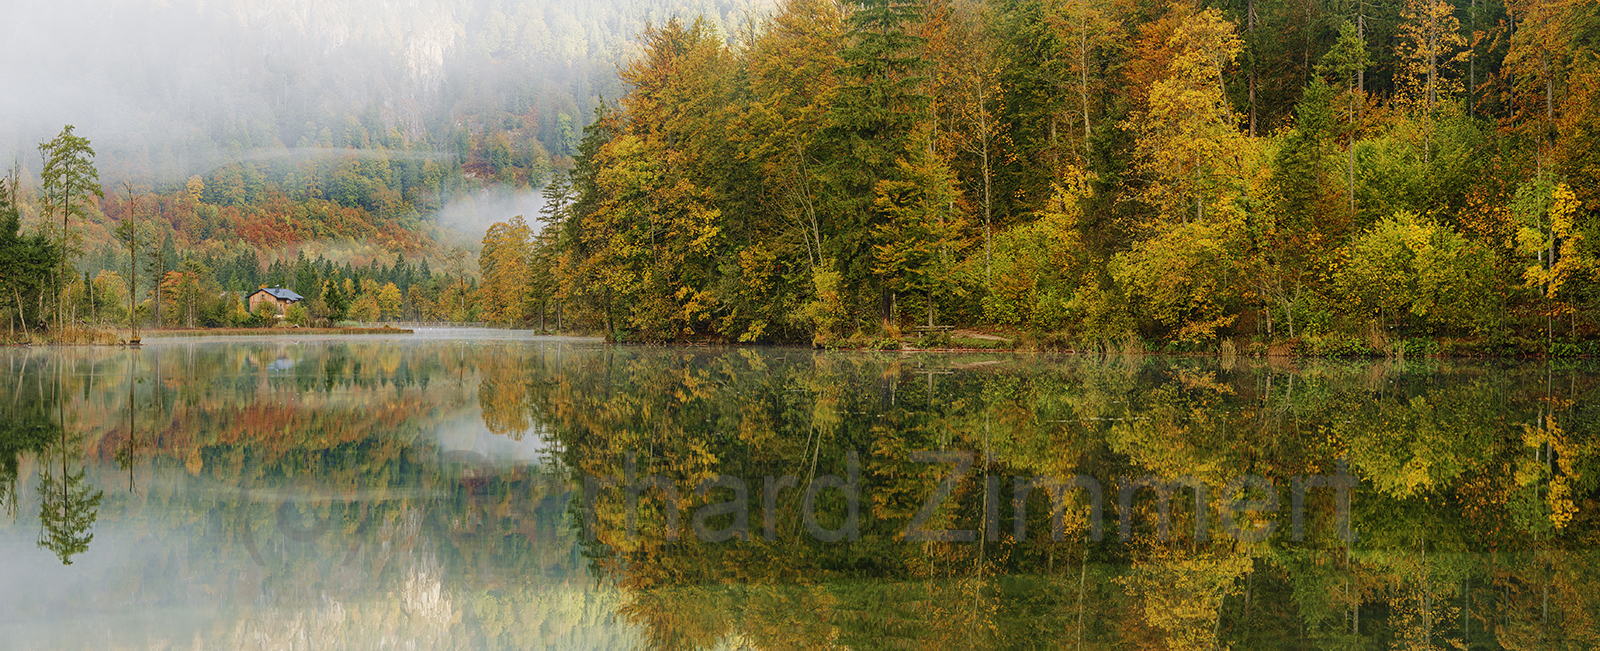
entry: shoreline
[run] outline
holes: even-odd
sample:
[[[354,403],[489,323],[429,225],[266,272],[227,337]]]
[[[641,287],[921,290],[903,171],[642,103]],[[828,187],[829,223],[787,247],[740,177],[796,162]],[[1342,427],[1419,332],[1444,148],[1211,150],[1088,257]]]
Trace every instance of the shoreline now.
[[[1296,360],[1306,359],[1382,360],[1386,359],[1481,360],[1600,359],[1600,342],[1558,343],[1542,351],[1540,343],[1525,340],[1514,343],[1444,338],[1414,338],[1387,342],[1377,345],[1329,345],[1324,342],[1301,338],[1237,345],[1233,339],[1211,347],[1192,349],[1153,346],[1132,338],[1116,344],[1084,345],[1023,333],[960,329],[953,333],[928,336],[847,337],[824,342],[734,342],[710,338],[652,342],[610,340],[593,334],[538,332],[533,328],[488,328],[495,331],[533,333],[537,336],[580,339],[609,344],[675,347],[679,348],[773,346],[840,352],[903,354],[918,353],[949,354],[1043,354]],[[435,325],[402,327],[386,324],[377,326],[237,328],[170,328],[140,329],[141,343],[189,338],[343,336],[427,335],[434,330],[477,329],[472,325]],[[126,329],[70,328],[62,339],[0,340],[0,346],[126,346]]]
[[[372,335],[410,335],[415,333],[410,329],[382,326],[383,327],[313,328],[173,328],[141,329],[138,334],[141,342],[166,339],[217,337],[261,337],[327,335],[367,336]],[[37,339],[30,337],[24,340],[4,340],[3,346],[126,346],[128,341],[124,338],[130,331],[126,329],[71,328],[64,337],[45,336]]]
[[[140,341],[151,339],[188,337],[267,336],[343,335],[363,335],[414,334],[414,330],[407,328],[397,328],[389,326],[374,327],[280,328],[204,328],[184,329],[168,328],[140,330]]]

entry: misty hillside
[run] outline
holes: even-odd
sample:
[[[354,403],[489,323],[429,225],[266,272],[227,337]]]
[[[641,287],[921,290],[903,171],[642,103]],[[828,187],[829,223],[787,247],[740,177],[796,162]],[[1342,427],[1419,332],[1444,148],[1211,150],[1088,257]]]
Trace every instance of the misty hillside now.
[[[240,272],[237,291],[271,275],[266,264],[307,254],[355,265],[392,261],[398,252],[443,264],[446,246],[475,247],[487,225],[515,214],[536,214],[538,186],[571,163],[579,137],[602,97],[615,99],[625,93],[616,71],[638,53],[637,37],[648,25],[679,16],[702,16],[726,36],[771,4],[765,0],[627,0],[599,3],[576,0],[342,0],[114,0],[110,2],[70,0],[11,7],[0,37],[0,151],[22,179],[19,207],[28,230],[43,228],[39,147],[70,125],[92,145],[104,195],[73,228],[82,237],[68,254],[87,280],[105,271],[126,276],[126,246],[112,235],[120,222],[135,216],[149,245],[172,254],[155,261],[154,279],[192,259],[208,269],[236,259],[259,260],[260,269]]]
[[[600,3],[572,0],[494,1],[277,0],[69,1],[56,3],[22,3],[8,10],[0,54],[9,63],[0,69],[0,150],[29,170],[37,165],[36,146],[70,123],[95,143],[102,177],[165,181],[200,174],[257,150],[293,147],[339,147],[447,150],[461,143],[459,131],[490,139],[498,131],[516,131],[519,144],[555,156],[570,155],[570,132],[580,131],[600,95],[620,96],[616,67],[636,50],[636,35],[650,22],[662,23],[669,17],[703,15],[728,34],[764,0],[628,0]]]

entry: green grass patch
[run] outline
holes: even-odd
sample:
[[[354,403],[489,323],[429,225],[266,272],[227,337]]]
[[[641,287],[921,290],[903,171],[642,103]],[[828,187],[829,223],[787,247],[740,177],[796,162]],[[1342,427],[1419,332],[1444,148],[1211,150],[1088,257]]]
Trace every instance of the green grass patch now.
[[[949,346],[954,348],[967,349],[993,350],[1002,349],[1014,349],[1016,346],[1015,341],[953,336],[948,339]]]

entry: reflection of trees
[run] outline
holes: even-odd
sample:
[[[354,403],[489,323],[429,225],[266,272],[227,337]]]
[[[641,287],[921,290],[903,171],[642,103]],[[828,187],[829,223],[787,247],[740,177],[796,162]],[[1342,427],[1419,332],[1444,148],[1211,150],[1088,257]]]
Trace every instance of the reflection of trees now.
[[[530,379],[523,364],[528,353],[521,347],[497,347],[489,354],[485,355],[479,367],[480,375],[478,398],[486,428],[496,434],[506,435],[515,440],[520,440],[534,423],[531,417],[526,384]]]
[[[170,490],[141,478],[142,495],[109,495],[101,526],[122,509],[151,533],[182,529],[211,548],[240,550],[249,535],[265,566],[231,602],[250,633],[314,620],[323,641],[404,624],[427,640],[467,636],[482,648],[538,648],[609,614],[637,625],[652,648],[1323,648],[1597,648],[1600,561],[1593,550],[1600,398],[1592,374],[1552,383],[1514,370],[1302,360],[1300,369],[1196,360],[836,355],[797,351],[605,348],[546,355],[539,348],[489,344],[460,357],[448,346],[416,347],[385,359],[374,346],[343,344],[297,353],[297,372],[271,374],[229,346],[143,352],[164,387],[95,385],[79,415],[94,458],[112,459],[126,441],[95,433],[127,431],[122,400],[165,406],[138,411],[141,466],[199,485],[245,488],[241,491]],[[623,478],[633,450],[635,479],[665,475],[678,490],[680,540],[665,541],[666,504],[655,486],[640,495],[639,540],[628,540],[622,490],[600,490],[597,539],[582,548],[616,592],[603,601],[555,586],[583,566],[568,479],[441,455],[432,432],[477,400],[487,422],[546,428],[563,464],[577,474]],[[861,540],[826,544],[811,539],[798,516],[805,485],[817,476],[843,473],[846,451],[861,453]],[[1264,541],[1245,545],[1222,537],[1221,487],[1244,473],[1270,477],[1279,491],[1278,529]],[[1013,477],[1098,477],[1105,491],[1105,542],[1088,542],[1086,490],[1065,491],[1063,538],[1051,540],[1052,492],[1034,489],[1026,503],[1025,541],[1013,538]],[[1196,512],[1188,489],[1172,494],[1172,539],[1156,541],[1154,490],[1135,494],[1131,543],[1117,542],[1117,478],[1188,475],[1206,480],[1212,501]],[[906,542],[899,536],[950,466],[908,461],[915,450],[970,451],[975,464],[925,527],[976,532],[974,543]],[[721,473],[748,483],[750,542],[699,543],[689,528],[697,508],[728,499],[725,487],[698,496],[693,488]],[[1338,538],[1335,493],[1319,487],[1306,495],[1306,541],[1292,540],[1290,477],[1332,472],[1341,458],[1362,478],[1353,502],[1358,542]],[[762,477],[797,479],[776,497],[776,532],[766,538]],[[257,566],[247,558],[196,562],[188,582]],[[836,525],[844,502],[832,489],[818,496],[825,527]],[[80,460],[63,467],[51,442],[50,474],[83,477]],[[323,595],[362,618],[303,606]],[[1212,540],[1194,540],[1194,517],[1208,521]],[[49,439],[60,440],[52,418],[34,417]],[[985,522],[991,504],[999,504],[994,540]],[[733,518],[719,514],[708,528],[727,527]],[[305,537],[280,530],[285,516]]]
[[[66,403],[61,391],[67,381],[64,359],[57,359],[53,386],[57,392],[48,403],[41,405],[41,411],[48,411],[48,404],[53,402],[57,418],[52,439],[41,455],[39,474],[40,512],[41,527],[38,545],[54,552],[63,564],[70,565],[72,556],[86,551],[94,536],[90,531],[98,517],[103,494],[87,481],[87,468],[84,463],[84,436],[70,432],[66,426]]]
[[[36,453],[44,449],[55,437],[55,424],[47,414],[44,405],[38,402],[20,404],[14,401],[9,403],[0,402],[0,504],[10,516],[15,517],[18,507],[17,485],[20,461],[23,455]]]
[[[63,436],[48,454],[40,469],[41,527],[39,546],[49,549],[66,565],[72,564],[71,557],[86,550],[94,535],[90,531],[98,517],[103,491],[96,489],[86,481],[87,468],[83,466],[81,442]],[[71,469],[75,464],[78,468],[75,473]]]
[[[441,454],[436,431],[470,413],[481,357],[455,355],[449,347],[356,343],[306,347],[294,372],[264,369],[253,362],[252,345],[149,346],[132,359],[135,381],[127,384],[129,355],[104,349],[0,350],[0,469],[25,474],[24,491],[37,470],[45,497],[38,540],[64,549],[72,561],[85,542],[97,547],[96,559],[129,563],[107,572],[105,602],[220,613],[215,627],[201,633],[211,646],[269,648],[311,642],[316,647],[377,648],[400,636],[430,647],[468,639],[472,648],[626,648],[627,630],[607,625],[619,595],[587,580],[566,515],[566,478],[518,465],[498,465]],[[101,494],[98,520],[82,527],[95,508],[93,484],[103,484],[132,460],[136,452],[140,490]],[[70,398],[64,410],[56,410],[54,377],[40,371],[39,359],[71,359],[62,395]],[[64,414],[73,431],[64,466],[58,421]],[[140,542],[113,550],[110,525]],[[98,638],[62,643],[62,648],[104,645]]]
[[[566,450],[565,462],[588,477],[629,477],[624,452],[634,451],[634,479],[663,474],[677,487],[681,522],[710,500],[692,496],[691,486],[720,473],[749,482],[753,541],[702,544],[683,527],[678,542],[666,542],[661,492],[651,487],[640,499],[640,538],[628,538],[621,489],[598,492],[595,540],[587,551],[630,595],[621,613],[646,629],[653,648],[844,646],[1021,646],[1104,648],[1278,648],[1312,641],[1325,648],[1477,646],[1536,630],[1568,640],[1591,639],[1595,625],[1574,606],[1550,606],[1536,626],[1495,625],[1491,617],[1532,611],[1518,604],[1597,603],[1600,581],[1558,581],[1549,569],[1485,550],[1538,549],[1595,535],[1594,519],[1583,510],[1596,493],[1594,445],[1577,445],[1600,418],[1545,417],[1553,401],[1511,372],[1398,364],[1307,363],[1301,370],[1237,363],[1218,368],[1195,360],[1072,360],[1050,364],[774,353],[620,350],[583,359],[526,365],[528,396]],[[1010,508],[1001,509],[994,540],[983,530],[989,503],[1011,505],[1011,477],[1097,476],[1112,497],[1119,477],[1195,478],[1212,489],[1198,511],[1187,489],[1171,495],[1173,541],[1157,541],[1155,490],[1138,491],[1127,515],[1107,506],[1108,532],[1120,516],[1133,517],[1133,542],[1085,545],[1083,494],[1068,501],[1066,537],[1051,541],[1047,492],[1028,498],[1028,541],[1013,540]],[[830,475],[850,449],[862,453],[864,515],[860,542],[821,545],[781,518],[774,541],[761,535],[761,477]],[[974,543],[906,543],[899,534],[947,468],[908,462],[912,450],[968,450],[980,459],[926,528],[977,531]],[[1221,488],[1245,475],[1269,477],[1279,493],[1276,528],[1263,542],[1246,544],[1222,538]],[[1352,504],[1359,541],[1347,544],[1338,534],[1340,501],[1329,487],[1313,488],[1305,499],[1308,539],[1293,540],[1289,494],[1294,476],[1334,475],[1345,461],[1362,479]],[[816,595],[801,621],[756,606],[757,585],[765,594]],[[1567,386],[1569,413],[1596,387],[1588,376]],[[1193,518],[1207,522],[1211,541],[1193,539]],[[984,474],[1000,476],[995,496],[984,486]]]
[[[46,390],[43,374],[44,363],[35,363],[32,355],[10,355],[6,361],[9,372],[0,388],[5,390],[0,396],[0,439],[0,504],[11,517],[15,518],[19,505],[17,486],[21,461],[24,455],[37,453],[45,448],[55,437],[56,428],[51,408],[53,395]]]

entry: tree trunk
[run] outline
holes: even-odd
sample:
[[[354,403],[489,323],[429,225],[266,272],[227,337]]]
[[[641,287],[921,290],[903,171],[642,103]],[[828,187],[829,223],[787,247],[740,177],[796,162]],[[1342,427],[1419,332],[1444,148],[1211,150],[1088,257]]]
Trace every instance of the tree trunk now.
[[[1364,13],[1358,11],[1357,24],[1358,35],[1364,44],[1364,32],[1365,28]],[[1364,97],[1365,90],[1364,81],[1365,77],[1364,68],[1359,70],[1357,76],[1359,87]]]
[[[1082,553],[1080,564],[1080,579],[1078,588],[1077,611],[1077,624],[1076,628],[1077,644],[1077,649],[1081,650],[1083,645],[1083,636],[1084,594],[1086,579],[1086,570],[1087,548],[1085,548]]]
[[[1469,66],[1469,85],[1468,89],[1469,107],[1469,116],[1475,117],[1476,101],[1476,16],[1477,0],[1471,0],[1469,12],[1469,30],[1474,35],[1468,52]]]
[[[1252,50],[1249,63],[1248,87],[1250,108],[1249,123],[1249,137],[1254,138],[1257,134],[1257,79],[1255,63]],[[1250,0],[1247,6],[1247,29],[1252,38],[1255,32],[1257,15],[1254,0]]]
[[[17,315],[21,322],[23,327],[24,335],[28,334],[28,327],[26,323],[26,318],[21,309],[20,302],[20,295],[14,285],[13,289]]]
[[[1081,0],[1083,4],[1080,20],[1079,33],[1080,102],[1084,131],[1084,146],[1085,164],[1087,166],[1090,150],[1091,127],[1087,94],[1087,52],[1089,48],[1087,38],[1088,25],[1087,20],[1090,0]]]

